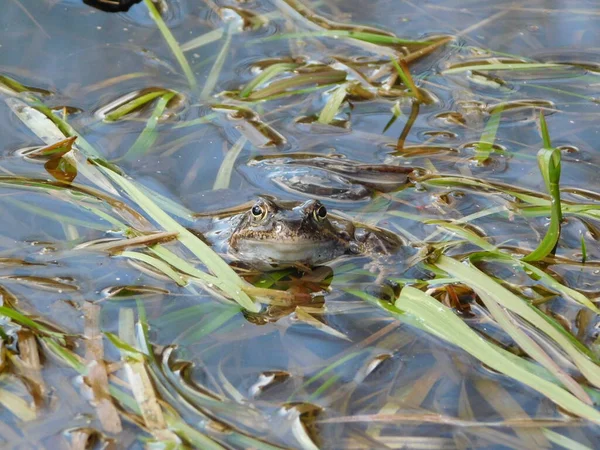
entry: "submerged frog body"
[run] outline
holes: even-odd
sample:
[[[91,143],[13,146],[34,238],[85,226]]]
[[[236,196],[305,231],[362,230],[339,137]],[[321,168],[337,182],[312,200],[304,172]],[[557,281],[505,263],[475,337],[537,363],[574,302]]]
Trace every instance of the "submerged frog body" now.
[[[394,234],[381,229],[355,225],[351,221],[329,215],[324,205],[314,199],[301,204],[277,202],[267,198],[260,198],[249,210],[242,214],[237,224],[230,234],[228,241],[230,254],[240,261],[260,269],[296,266],[313,266],[325,263],[344,255],[390,254],[402,244],[401,240]]]

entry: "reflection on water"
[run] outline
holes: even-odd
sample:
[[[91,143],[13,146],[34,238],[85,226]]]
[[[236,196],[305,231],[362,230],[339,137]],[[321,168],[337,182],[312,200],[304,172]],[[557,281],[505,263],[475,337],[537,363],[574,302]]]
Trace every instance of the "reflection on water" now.
[[[545,233],[548,214],[525,208],[518,194],[545,193],[535,154],[542,146],[538,124],[539,110],[545,113],[553,144],[561,148],[563,201],[598,205],[598,50],[600,18],[592,1],[481,2],[442,0],[418,3],[387,0],[303,2],[306,12],[287,0],[237,2],[176,0],[157,2],[191,69],[187,78],[142,1],[123,14],[106,14],[75,0],[17,0],[6,3],[0,16],[0,74],[31,88],[108,160],[164,201],[177,203],[175,218],[186,227],[211,229],[210,220],[192,215],[236,207],[264,193],[295,202],[317,197],[335,212],[400,234],[413,245],[387,262],[394,282],[377,286],[365,260],[349,258],[307,273],[292,269],[247,276],[258,287],[287,290],[263,315],[253,315],[195,285],[180,286],[160,270],[141,261],[92,250],[84,244],[124,237],[115,216],[145,232],[155,228],[113,187],[101,193],[80,163],[75,174],[57,157],[51,171],[45,161],[31,156],[31,148],[43,145],[2,100],[0,104],[0,208],[0,291],[4,302],[53,331],[68,334],[64,345],[86,363],[95,350],[90,336],[113,333],[124,342],[136,341],[126,326],[147,315],[149,341],[153,346],[152,385],[183,420],[228,448],[259,448],[256,440],[285,448],[551,448],[559,433],[593,449],[598,426],[570,416],[540,394],[484,365],[459,349],[390,317],[382,310],[347,292],[350,288],[389,298],[397,294],[398,284],[416,284],[435,275],[416,255],[419,244],[454,238],[428,221],[466,220],[472,232],[496,245],[531,250]],[[145,439],[168,442],[167,427],[190,443],[189,431],[137,412],[120,397],[121,424],[110,427],[111,406],[98,415],[101,382],[92,375],[81,377],[40,338],[6,318],[0,363],[0,439],[6,448],[83,448],[95,438],[101,447],[116,439],[118,448],[143,448]],[[565,217],[555,261],[543,266],[562,283],[598,299],[599,222],[593,214]],[[485,268],[548,313],[598,354],[599,317],[510,265],[488,262]],[[474,330],[519,355],[521,350],[466,289],[439,289],[432,283],[427,291],[462,317]],[[306,32],[328,29],[331,21],[375,27],[371,32],[440,44],[424,56],[407,44],[374,45],[357,39],[306,36]],[[111,386],[126,389],[125,372],[145,376],[134,355],[104,339],[103,353]],[[417,107],[389,61],[390,55],[412,55],[410,71],[426,99]],[[484,64],[569,63],[566,67],[489,72]],[[323,111],[343,82],[347,91],[330,121]],[[68,189],[52,177],[65,172],[86,189]],[[468,242],[449,248],[447,255],[461,256],[479,249]],[[14,98],[14,87],[0,78],[0,98]],[[40,358],[26,356],[28,346],[39,346]],[[251,85],[258,75],[268,72],[273,78]],[[582,266],[582,238],[589,264]],[[294,38],[275,39],[284,33],[297,33]],[[493,142],[482,143],[493,129]]]

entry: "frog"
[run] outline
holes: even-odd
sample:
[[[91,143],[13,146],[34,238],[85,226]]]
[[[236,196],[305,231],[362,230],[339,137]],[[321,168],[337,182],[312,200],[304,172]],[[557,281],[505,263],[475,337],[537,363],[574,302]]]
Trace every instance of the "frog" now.
[[[329,213],[325,205],[318,200],[312,199],[302,202],[282,202],[266,196],[260,196],[245,212],[241,213],[227,240],[229,255],[238,261],[260,270],[274,270],[287,267],[306,268],[323,265],[345,256],[373,256],[393,254],[404,243],[399,236],[382,228],[355,223],[351,220]]]

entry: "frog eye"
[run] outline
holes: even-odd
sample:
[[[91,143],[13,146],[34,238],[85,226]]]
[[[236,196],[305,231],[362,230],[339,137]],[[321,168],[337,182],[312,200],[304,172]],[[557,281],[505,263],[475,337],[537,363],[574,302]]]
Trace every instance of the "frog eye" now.
[[[315,209],[313,213],[314,217],[317,221],[321,221],[325,219],[327,215],[327,210],[325,206],[321,205]]]
[[[265,213],[265,211],[263,207],[258,204],[257,204],[252,207],[251,212],[252,216],[256,219],[259,219],[263,217]]]

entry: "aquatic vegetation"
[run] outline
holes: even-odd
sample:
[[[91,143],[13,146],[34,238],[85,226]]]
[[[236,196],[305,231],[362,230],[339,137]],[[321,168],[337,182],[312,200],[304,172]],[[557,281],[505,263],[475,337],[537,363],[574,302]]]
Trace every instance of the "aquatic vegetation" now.
[[[586,3],[567,12],[545,8],[542,15],[577,22],[583,32],[539,35],[535,24],[517,33],[515,14],[527,11],[533,24],[541,17],[535,1],[525,9],[513,4],[478,5],[468,15],[450,2],[423,5],[352,2],[315,2],[284,0],[223,5],[211,1],[145,0],[122,15],[90,14],[86,5],[10,2],[0,47],[9,56],[0,76],[0,112],[3,148],[0,241],[0,397],[3,444],[83,448],[93,444],[179,448],[359,448],[436,447],[593,448],[600,423],[600,314],[598,303],[600,192],[597,182],[597,67],[592,50],[540,52],[539,47],[583,46],[594,22],[586,23]],[[259,194],[294,201],[318,198],[335,215],[368,230],[377,227],[407,243],[386,255],[348,254],[317,267],[277,267],[267,272],[244,264],[216,244]],[[21,58],[11,44],[25,31],[45,38]],[[17,29],[6,25],[19,16]]]

